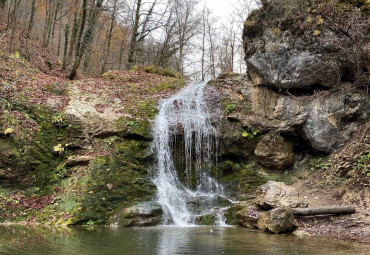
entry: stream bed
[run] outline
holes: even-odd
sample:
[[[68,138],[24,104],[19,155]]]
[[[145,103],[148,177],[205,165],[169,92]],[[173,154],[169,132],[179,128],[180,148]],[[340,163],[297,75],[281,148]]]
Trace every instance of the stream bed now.
[[[290,234],[284,235],[276,235],[234,227],[206,226],[188,227],[165,226],[146,228],[111,228],[95,227],[61,228],[37,226],[31,227],[13,225],[11,226],[0,226],[0,254],[16,255],[21,254],[41,254],[45,255],[52,254],[58,255],[71,254],[81,255],[100,254],[114,255],[122,254],[126,255],[165,254],[229,254],[278,255],[282,254],[286,255],[293,254],[307,255],[330,254],[336,255],[353,254],[359,255],[368,254],[369,245],[315,237],[305,238],[300,238]]]

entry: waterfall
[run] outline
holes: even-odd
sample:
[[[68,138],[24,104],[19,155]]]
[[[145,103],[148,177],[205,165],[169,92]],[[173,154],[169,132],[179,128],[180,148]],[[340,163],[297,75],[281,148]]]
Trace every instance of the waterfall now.
[[[162,206],[164,213],[164,224],[186,225],[193,224],[197,217],[211,213],[215,213],[218,224],[222,225],[223,221],[218,204],[220,200],[225,199],[224,189],[210,174],[210,169],[214,164],[217,157],[219,126],[221,114],[217,103],[212,105],[212,110],[209,106],[215,92],[206,86],[206,82],[188,86],[171,98],[161,101],[159,108],[159,112],[154,121],[152,130],[153,136],[152,150],[156,159],[156,163],[153,169],[153,181],[157,188],[157,202]],[[183,153],[184,163],[176,167],[174,153],[180,146]]]

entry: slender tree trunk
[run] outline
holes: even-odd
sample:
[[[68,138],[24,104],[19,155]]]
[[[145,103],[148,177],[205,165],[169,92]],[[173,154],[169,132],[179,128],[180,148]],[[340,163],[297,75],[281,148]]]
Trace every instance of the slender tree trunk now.
[[[117,4],[117,0],[114,0],[113,12],[112,13],[110,27],[108,34],[108,39],[106,52],[104,58],[102,67],[101,72],[102,75],[106,70],[106,67],[108,60],[110,52],[111,42],[113,32],[114,24],[116,18]]]
[[[90,69],[91,56],[92,52],[90,48],[89,47],[86,51],[84,59],[83,72],[86,76],[87,75]]]
[[[9,48],[10,50],[13,45],[13,43],[15,32],[17,20],[18,10],[21,0],[15,0],[14,3],[14,8],[11,14],[11,18],[12,30],[11,39],[9,44]]]
[[[44,34],[43,46],[46,47],[49,45],[51,30],[52,23],[55,9],[52,4],[52,1],[50,0],[50,4],[49,8],[50,12],[47,11],[48,15],[47,16],[47,20],[45,25]],[[47,5],[46,6],[47,8]]]
[[[64,52],[63,61],[62,70],[64,71],[66,69],[67,59],[68,46],[69,34],[69,26],[68,22],[65,26],[65,35]]]
[[[83,8],[82,16],[79,30],[76,44],[75,55],[75,63],[76,61],[76,60],[80,59],[80,52],[81,48],[82,40],[83,35],[86,22],[87,8],[87,0],[83,0],[82,8]]]
[[[45,17],[43,33],[43,39],[42,43],[44,44],[46,42],[47,32],[47,27],[50,14],[49,9],[51,4],[51,0],[45,2]]]
[[[78,11],[78,1],[76,0],[75,1],[74,9],[75,8],[74,14],[72,31],[71,38],[69,45],[69,51],[67,59],[66,63],[67,61],[68,63],[70,59],[71,60],[73,56],[73,53],[75,49],[77,37],[79,24]]]
[[[132,35],[128,57],[128,69],[130,69],[134,66],[135,62],[135,54],[137,43],[138,31],[139,27],[140,17],[141,6],[142,0],[137,0],[137,6],[135,14],[134,26],[133,28]]]
[[[60,21],[62,21],[60,18],[59,28],[58,43],[57,55],[59,56],[60,54],[61,44],[62,28],[62,22]]]
[[[36,0],[32,0],[31,10],[31,14],[29,22],[29,24],[27,32],[27,37],[30,37],[30,35],[32,31],[34,24],[34,20],[37,6],[36,8]]]
[[[119,69],[122,69],[123,59],[123,54],[124,48],[123,50],[125,40],[125,36],[124,35],[121,41],[120,47],[119,60]]]
[[[206,10],[204,7],[202,14],[203,14],[202,21],[202,49],[201,66],[201,80],[204,81],[205,81],[205,54],[206,48],[205,50],[206,32]]]
[[[57,19],[58,15],[61,10],[61,2],[57,2],[55,7],[55,11],[53,19],[53,23],[51,33],[51,39],[53,39],[55,34],[55,29],[57,21]]]
[[[73,64],[71,72],[69,76],[70,79],[75,79],[76,75],[77,75],[77,71],[81,63],[82,58],[87,49],[87,48],[93,39],[94,32],[97,21],[101,12],[101,10],[102,4],[104,0],[96,0],[96,4],[91,12],[88,26],[84,34],[82,42],[81,42],[79,51],[75,58],[74,64]]]
[[[210,45],[210,58],[211,70],[211,74],[212,78],[215,78],[216,74],[215,67],[215,63],[214,50],[214,46],[213,39],[211,31],[211,26],[209,23],[208,26],[209,39]]]

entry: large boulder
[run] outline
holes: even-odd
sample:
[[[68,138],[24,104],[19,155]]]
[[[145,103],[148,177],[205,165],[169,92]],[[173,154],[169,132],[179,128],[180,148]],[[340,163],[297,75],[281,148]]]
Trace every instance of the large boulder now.
[[[264,167],[268,169],[275,170],[283,170],[290,167],[294,165],[294,160],[295,156],[293,146],[293,144],[285,140],[282,136],[278,136],[269,134],[267,134],[260,140],[256,147],[254,152],[257,162]]]
[[[260,207],[264,209],[269,210],[273,208],[284,207],[289,207],[293,208],[300,207],[306,207],[307,205],[299,196],[298,192],[296,191],[294,187],[289,186],[281,182],[268,181],[268,182],[260,186],[256,200],[256,204]]]
[[[258,229],[265,231],[269,231],[276,234],[288,232],[293,230],[299,226],[294,218],[292,208],[283,207],[279,207],[281,208],[276,208],[270,211],[262,213],[261,214],[258,220]]]

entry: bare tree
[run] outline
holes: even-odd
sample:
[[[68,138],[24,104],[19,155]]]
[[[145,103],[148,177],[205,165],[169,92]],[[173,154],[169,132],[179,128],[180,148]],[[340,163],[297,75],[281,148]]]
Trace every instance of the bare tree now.
[[[27,33],[27,37],[30,37],[30,35],[32,31],[34,24],[35,19],[35,15],[37,8],[36,4],[36,0],[32,0],[31,9],[31,14],[28,27]]]
[[[102,10],[102,5],[104,0],[96,0],[95,4],[92,8],[89,19],[89,22],[81,42],[79,45],[78,52],[76,52],[75,60],[70,74],[69,77],[71,79],[75,79],[76,75],[77,75],[77,71],[81,63],[82,58],[93,38],[95,29],[96,23]],[[84,0],[85,3],[86,0]]]
[[[142,0],[135,0],[135,8],[132,33],[129,52],[128,55],[128,68],[131,69],[136,62],[136,58],[135,54],[139,52],[138,46],[143,43],[143,40],[156,30],[163,27],[162,21],[166,19],[167,12],[170,7],[170,0],[164,3],[160,0],[155,0],[151,3],[147,2],[142,2]]]
[[[113,34],[113,30],[116,18],[117,10],[117,1],[119,0],[113,0],[113,7],[111,15],[110,27],[108,32],[107,39],[107,44],[106,49],[104,54],[104,58],[102,66],[101,74],[105,72],[108,59],[110,53],[112,34]]]
[[[193,0],[175,0],[175,8],[177,24],[178,28],[177,27],[178,47],[179,51],[178,55],[177,66],[178,71],[184,74],[184,57],[186,49],[189,45],[191,41],[199,31],[200,20],[195,14],[196,7],[197,1]]]

